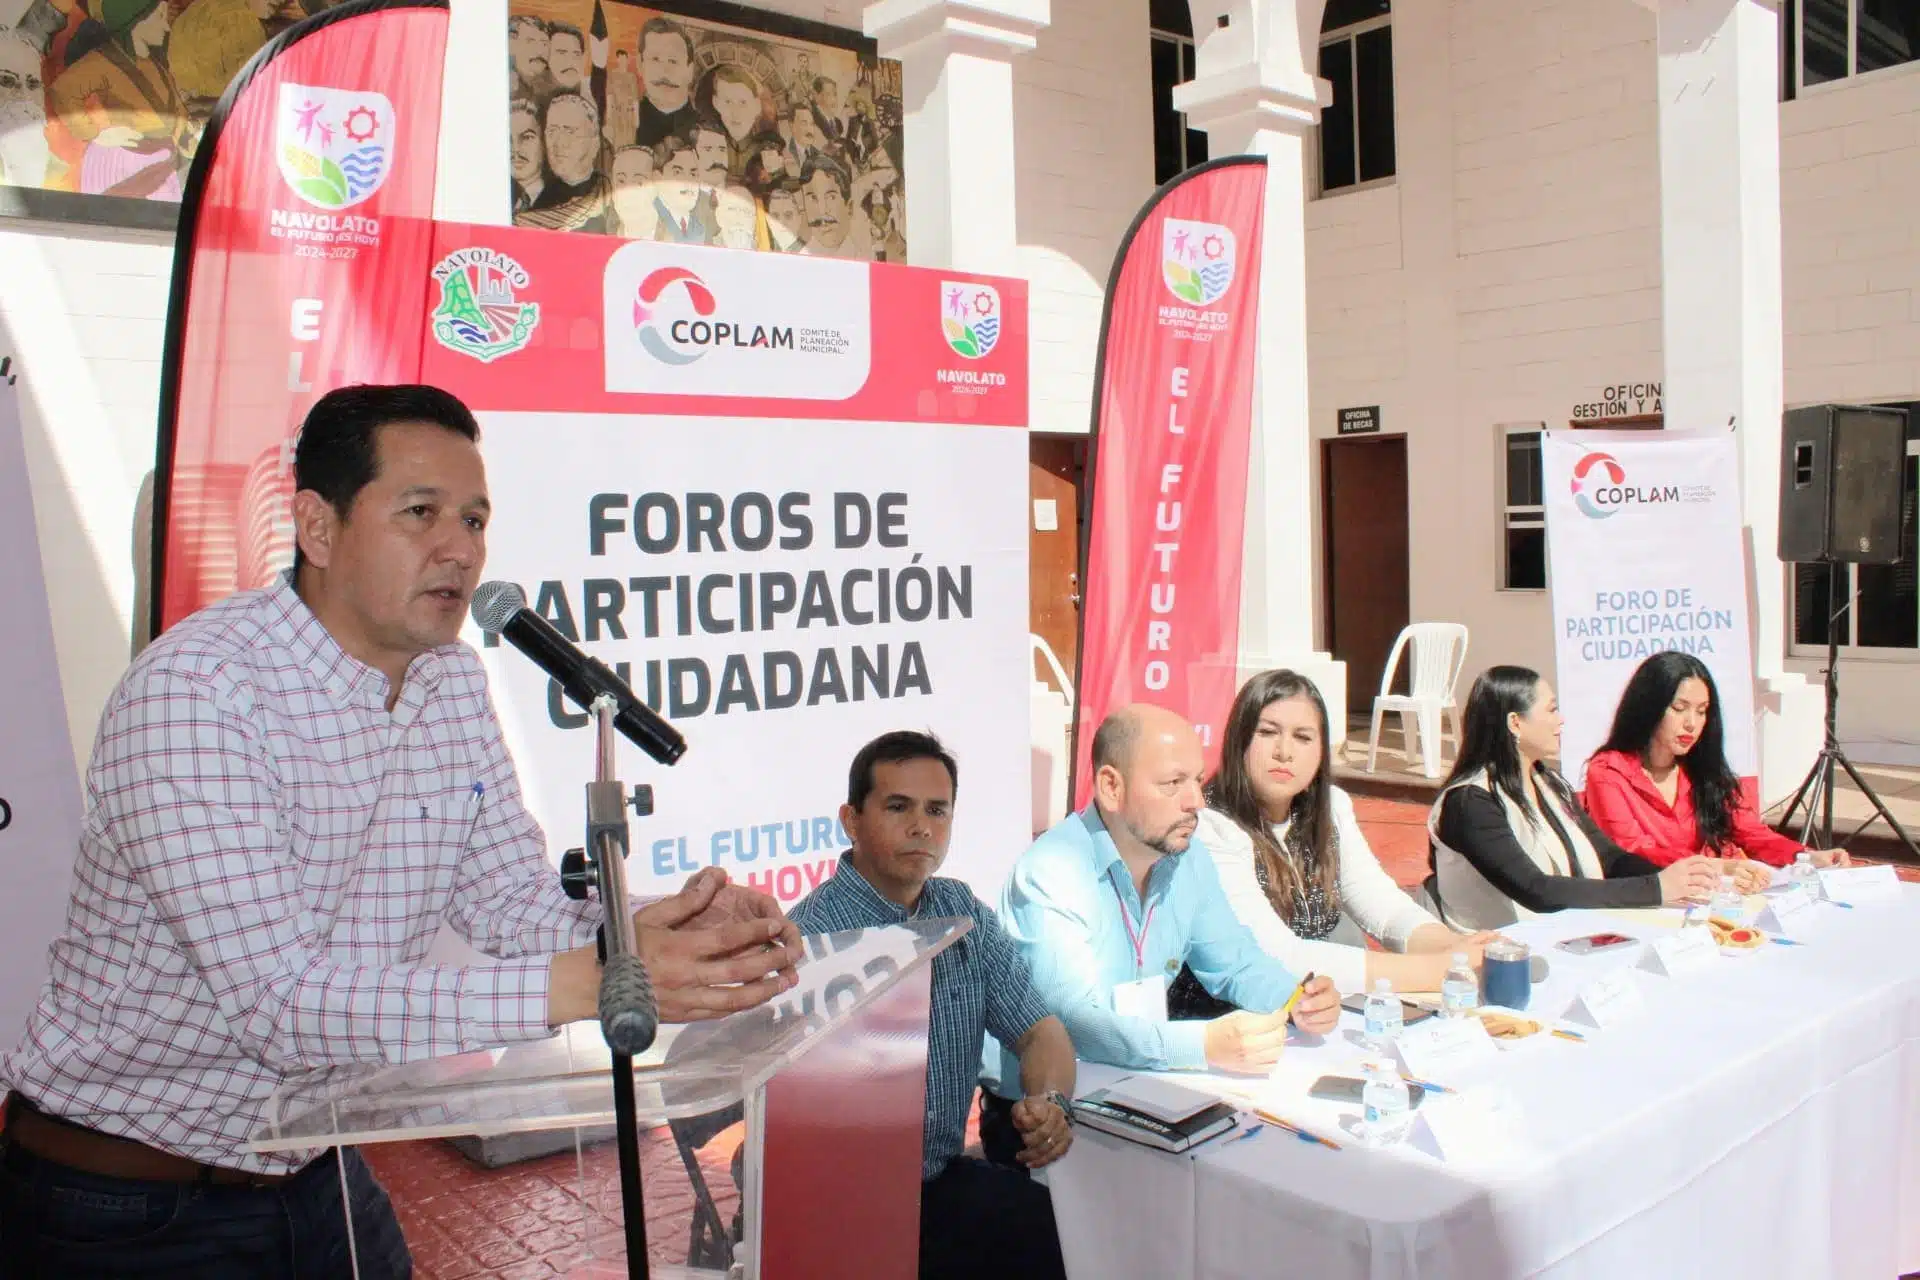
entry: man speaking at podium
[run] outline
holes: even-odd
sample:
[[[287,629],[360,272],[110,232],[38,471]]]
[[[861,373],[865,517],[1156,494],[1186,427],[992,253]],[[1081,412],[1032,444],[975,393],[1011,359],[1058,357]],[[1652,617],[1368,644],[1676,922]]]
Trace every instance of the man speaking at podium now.
[[[456,638],[484,561],[489,505],[475,419],[457,399],[432,387],[338,389],[313,405],[295,450],[296,568],[270,589],[240,593],[185,619],[143,651],[107,702],[87,775],[85,820],[68,918],[23,1042],[0,1062],[9,1093],[0,1145],[0,1274],[25,1278],[328,1280],[353,1274],[384,1279],[411,1275],[408,1250],[387,1198],[356,1152],[257,1155],[246,1147],[282,1083],[542,1038],[597,1011],[596,906],[566,899],[522,796],[476,653]],[[640,949],[665,1021],[691,1021],[754,1006],[792,986],[800,936],[773,902],[708,871],[636,915]],[[462,967],[422,963],[442,919],[496,962]]]

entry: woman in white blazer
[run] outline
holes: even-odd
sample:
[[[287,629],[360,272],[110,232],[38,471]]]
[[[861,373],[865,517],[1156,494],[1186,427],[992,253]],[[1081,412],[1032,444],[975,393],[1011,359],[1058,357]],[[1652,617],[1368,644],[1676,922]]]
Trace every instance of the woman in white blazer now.
[[[1287,669],[1257,675],[1241,689],[1229,714],[1219,768],[1206,789],[1209,806],[1201,815],[1196,840],[1214,860],[1230,905],[1267,951],[1295,972],[1327,975],[1343,993],[1365,992],[1384,977],[1399,991],[1438,991],[1453,954],[1464,952],[1478,969],[1482,949],[1494,933],[1458,934],[1418,905],[1388,876],[1366,843],[1349,796],[1330,782],[1327,711],[1312,681]],[[1368,949],[1369,936],[1388,949]]]

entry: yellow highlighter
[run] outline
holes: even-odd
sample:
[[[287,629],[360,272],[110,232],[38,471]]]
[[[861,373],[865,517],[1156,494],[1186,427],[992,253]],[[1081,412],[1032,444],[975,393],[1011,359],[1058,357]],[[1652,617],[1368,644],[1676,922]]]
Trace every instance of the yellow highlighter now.
[[[1290,1016],[1291,1012],[1303,993],[1306,985],[1317,975],[1310,970],[1292,992],[1280,1011],[1283,1020]]]

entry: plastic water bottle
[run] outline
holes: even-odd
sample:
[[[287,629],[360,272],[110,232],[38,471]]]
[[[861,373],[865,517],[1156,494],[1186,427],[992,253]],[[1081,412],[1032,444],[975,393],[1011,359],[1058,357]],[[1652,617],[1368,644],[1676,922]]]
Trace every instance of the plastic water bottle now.
[[[1368,1146],[1385,1146],[1398,1142],[1405,1136],[1410,1110],[1410,1095],[1406,1084],[1391,1061],[1370,1061],[1363,1067],[1364,1083],[1362,1099],[1364,1128],[1363,1135]]]
[[[1817,885],[1817,872],[1811,852],[1803,849],[1796,856],[1790,874],[1790,882],[1814,890]]]
[[[1713,899],[1713,917],[1737,925],[1743,922],[1745,911],[1745,900],[1735,887],[1735,881],[1731,875],[1721,876],[1719,887]]]
[[[1373,992],[1367,998],[1365,1009],[1365,1036],[1369,1044],[1380,1050],[1387,1050],[1402,1032],[1404,1019],[1400,1001],[1393,991],[1389,979],[1381,978],[1376,980]]]
[[[1449,1018],[1462,1018],[1470,1015],[1479,1002],[1479,983],[1465,953],[1454,953],[1442,984],[1443,1013]]]

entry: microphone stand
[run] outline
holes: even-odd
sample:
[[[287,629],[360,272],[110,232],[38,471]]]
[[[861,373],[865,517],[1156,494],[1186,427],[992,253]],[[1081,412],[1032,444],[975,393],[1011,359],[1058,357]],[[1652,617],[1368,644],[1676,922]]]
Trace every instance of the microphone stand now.
[[[617,1010],[621,1001],[609,998],[609,988],[639,966],[636,932],[628,902],[624,862],[629,848],[628,797],[624,784],[614,778],[617,701],[603,694],[592,705],[597,738],[595,779],[587,785],[587,839],[585,851],[570,850],[562,863],[562,881],[571,897],[584,898],[589,881],[597,888],[604,915],[602,935],[604,973],[600,1001],[603,1030],[609,1038],[624,1231],[629,1280],[649,1280],[649,1267],[632,1054],[618,1051],[608,1027],[610,1007]],[[653,810],[650,788],[638,785],[630,798],[635,811],[644,817]]]

